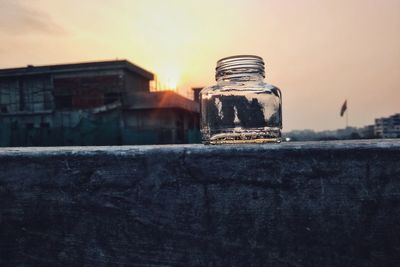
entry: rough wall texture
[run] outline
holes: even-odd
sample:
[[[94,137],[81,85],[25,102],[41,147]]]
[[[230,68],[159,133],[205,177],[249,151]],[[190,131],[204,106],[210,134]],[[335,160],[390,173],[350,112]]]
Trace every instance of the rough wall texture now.
[[[1,149],[0,154],[0,266],[245,266],[400,266],[400,141],[300,143],[272,145],[206,147],[201,145],[172,146]]]

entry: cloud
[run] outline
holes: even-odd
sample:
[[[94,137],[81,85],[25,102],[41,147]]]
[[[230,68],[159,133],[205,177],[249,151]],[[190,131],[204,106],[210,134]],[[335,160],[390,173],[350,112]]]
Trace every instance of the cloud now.
[[[0,33],[11,34],[15,35],[24,34],[48,34],[52,35],[65,34],[66,30],[62,27],[53,21],[50,15],[45,12],[36,9],[20,2],[16,0],[0,0]]]

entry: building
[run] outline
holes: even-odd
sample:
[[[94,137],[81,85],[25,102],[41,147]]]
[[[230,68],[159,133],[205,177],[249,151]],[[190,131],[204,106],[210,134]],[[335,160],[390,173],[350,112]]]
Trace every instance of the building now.
[[[400,113],[398,113],[391,116],[382,118],[375,119],[375,123],[374,132],[376,137],[383,138],[400,138]]]
[[[123,135],[124,144],[130,144],[139,143],[149,144],[156,143],[160,144],[173,143],[198,143],[201,141],[199,127],[199,106],[195,102],[177,94],[171,91],[157,91],[159,92],[143,93],[134,94],[128,97],[127,105],[125,105],[124,110],[123,124],[124,126]]]
[[[0,146],[37,146],[78,145],[108,145],[186,143],[199,141],[199,109],[198,104],[171,91],[155,92],[150,92],[149,83],[153,78],[153,74],[125,60],[108,61],[44,66],[29,66],[21,68],[7,69],[0,69]]]
[[[371,124],[373,125],[368,125],[361,128],[360,131],[362,138],[368,139],[372,139],[375,138],[375,125]]]

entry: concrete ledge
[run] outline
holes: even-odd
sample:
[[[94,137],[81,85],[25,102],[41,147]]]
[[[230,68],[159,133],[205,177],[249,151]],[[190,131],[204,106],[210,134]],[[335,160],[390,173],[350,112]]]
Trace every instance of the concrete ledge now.
[[[375,141],[363,141],[291,143],[263,145],[213,146],[194,145],[162,146],[52,148],[0,148],[0,266],[266,266],[400,266],[400,140]]]

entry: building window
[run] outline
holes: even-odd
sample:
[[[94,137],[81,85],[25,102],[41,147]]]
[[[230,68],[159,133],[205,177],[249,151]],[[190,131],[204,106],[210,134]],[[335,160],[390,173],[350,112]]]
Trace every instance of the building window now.
[[[50,124],[46,122],[45,123],[41,123],[40,126],[40,128],[50,128]]]
[[[56,108],[59,109],[73,108],[72,107],[72,96],[70,95],[66,95],[68,96],[56,96],[55,99]]]
[[[1,105],[0,108],[1,113],[8,113],[8,109],[6,105]]]
[[[120,94],[118,93],[112,92],[114,93],[108,93],[104,94],[104,104],[106,105],[114,102],[119,100],[120,98]]]
[[[18,129],[19,127],[18,121],[13,121],[11,124],[11,129],[14,130]]]
[[[33,129],[34,128],[34,124],[32,123],[26,123],[25,127],[28,129]]]

